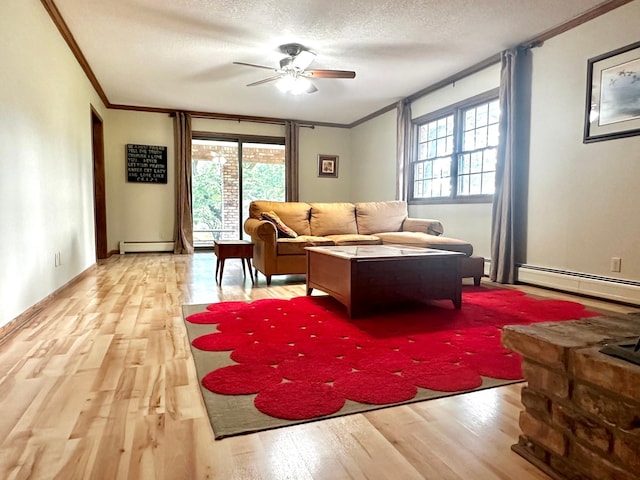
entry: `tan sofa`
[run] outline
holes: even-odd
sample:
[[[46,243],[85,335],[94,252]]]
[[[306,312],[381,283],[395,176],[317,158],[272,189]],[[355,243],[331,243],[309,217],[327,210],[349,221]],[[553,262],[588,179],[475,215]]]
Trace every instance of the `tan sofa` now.
[[[474,257],[472,245],[465,241],[442,236],[444,229],[439,220],[408,218],[407,202],[397,201],[357,203],[318,203],[259,201],[250,202],[249,216],[243,227],[254,243],[254,268],[264,274],[270,286],[272,274],[306,274],[306,246],[386,244],[396,244],[463,252],[466,256],[462,261],[462,277],[473,277],[477,286],[484,272],[484,258]],[[274,223],[262,219],[262,212],[274,211],[284,224],[296,232],[296,238],[278,238],[278,231]]]

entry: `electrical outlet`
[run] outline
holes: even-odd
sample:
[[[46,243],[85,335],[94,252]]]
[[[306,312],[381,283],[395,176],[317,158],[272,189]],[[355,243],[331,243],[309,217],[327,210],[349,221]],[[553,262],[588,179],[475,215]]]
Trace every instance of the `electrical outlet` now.
[[[611,260],[611,271],[614,272],[621,272],[621,258],[619,257],[612,257]]]
[[[56,252],[54,255],[54,265],[55,267],[59,267],[61,264],[61,252]]]

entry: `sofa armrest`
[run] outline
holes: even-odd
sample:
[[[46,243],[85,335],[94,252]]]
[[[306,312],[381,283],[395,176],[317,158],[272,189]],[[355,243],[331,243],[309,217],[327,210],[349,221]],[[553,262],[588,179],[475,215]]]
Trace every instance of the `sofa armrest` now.
[[[441,222],[437,220],[431,219],[406,218],[403,223],[402,227],[402,231],[415,232],[420,232],[438,236],[443,234],[444,228]]]
[[[245,232],[253,238],[258,238],[264,241],[275,243],[277,238],[277,233],[275,225],[269,221],[252,218],[248,218],[245,222],[244,227]]]

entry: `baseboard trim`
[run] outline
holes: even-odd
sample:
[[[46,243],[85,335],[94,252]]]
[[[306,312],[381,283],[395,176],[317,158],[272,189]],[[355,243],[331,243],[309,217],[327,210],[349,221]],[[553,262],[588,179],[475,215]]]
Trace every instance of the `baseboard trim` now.
[[[524,264],[518,267],[518,283],[528,284],[570,292],[578,294],[600,298],[636,305],[640,305],[640,282],[629,280],[595,275]]]
[[[162,252],[174,252],[174,241],[156,241],[142,242],[120,241],[120,254],[131,253],[139,253]]]
[[[17,317],[0,327],[0,346],[13,335],[29,324],[39,313],[47,307],[62,293],[67,289],[84,279],[98,267],[94,264],[82,272],[65,284],[32,306]]]

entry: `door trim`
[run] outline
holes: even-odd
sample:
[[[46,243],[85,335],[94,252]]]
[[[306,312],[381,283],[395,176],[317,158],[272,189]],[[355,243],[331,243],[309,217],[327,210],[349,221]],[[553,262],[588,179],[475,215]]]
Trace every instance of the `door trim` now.
[[[91,106],[91,127],[92,141],[93,175],[94,211],[95,245],[96,261],[108,258],[107,232],[106,197],[105,163],[104,154],[104,143],[103,120],[93,106]]]

